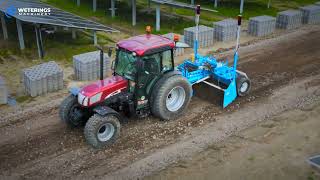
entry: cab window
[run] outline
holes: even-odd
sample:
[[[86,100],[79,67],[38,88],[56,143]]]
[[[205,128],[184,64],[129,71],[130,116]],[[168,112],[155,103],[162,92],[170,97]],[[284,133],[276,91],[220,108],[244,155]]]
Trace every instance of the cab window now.
[[[157,54],[147,55],[149,56],[145,56],[141,59],[145,62],[144,68],[146,72],[147,70],[147,73],[158,74],[160,71],[160,62],[161,58],[159,53],[155,53]]]
[[[135,65],[136,57],[130,52],[123,50],[118,50],[117,54],[116,65],[115,71],[117,75],[123,76],[128,79],[133,80],[135,79],[136,68]]]
[[[164,72],[170,70],[174,69],[173,68],[172,59],[172,52],[171,50],[167,50],[167,51],[162,52],[162,65],[163,63],[162,72]]]

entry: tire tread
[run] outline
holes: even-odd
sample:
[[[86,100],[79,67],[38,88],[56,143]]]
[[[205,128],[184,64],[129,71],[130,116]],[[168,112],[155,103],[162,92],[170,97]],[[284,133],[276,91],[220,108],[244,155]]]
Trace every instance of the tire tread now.
[[[154,116],[158,117],[163,120],[166,120],[175,119],[182,114],[183,114],[190,101],[191,97],[191,90],[192,92],[191,86],[187,80],[181,75],[174,75],[169,77],[161,79],[160,79],[155,87],[154,91],[152,95],[152,99],[151,104],[152,102],[151,110]],[[169,113],[165,110],[166,108],[164,103],[163,105],[163,99],[166,98],[166,91],[171,88],[171,86],[176,83],[185,84],[184,88],[187,87],[187,89],[185,89],[186,97],[186,101],[182,108],[184,109],[180,110],[176,113]]]
[[[69,116],[69,111],[74,104],[77,103],[77,98],[75,96],[71,95],[68,96],[68,97],[64,99],[60,105],[59,110],[59,115],[61,120],[69,126],[72,127],[76,127],[79,126],[75,124],[71,122],[70,123]]]
[[[98,114],[94,114],[87,122],[84,129],[84,135],[87,142],[89,144],[93,147],[97,149],[99,149],[112,144],[115,142],[120,135],[120,124],[119,120],[116,116],[112,115],[108,115],[104,116],[104,117]],[[113,137],[109,140],[105,142],[100,142],[96,136],[96,132],[97,132],[99,127],[102,122],[104,123],[108,122],[113,124],[115,127],[115,133]],[[115,118],[110,118],[110,116],[112,116]]]

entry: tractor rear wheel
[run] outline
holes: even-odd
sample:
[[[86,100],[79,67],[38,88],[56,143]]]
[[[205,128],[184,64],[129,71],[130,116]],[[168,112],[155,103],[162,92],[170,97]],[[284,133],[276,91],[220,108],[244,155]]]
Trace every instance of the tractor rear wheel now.
[[[175,119],[181,115],[185,110],[190,102],[191,96],[192,91],[191,86],[187,79],[180,75],[175,75],[169,77],[165,79],[161,79],[155,87],[153,94],[151,105],[152,105],[151,110],[154,115],[164,120],[168,120]]]
[[[93,147],[98,149],[103,147],[106,146],[113,144],[119,136],[120,134],[120,123],[119,119],[115,115],[109,114],[102,116],[98,114],[94,114],[87,122],[85,126],[84,131],[85,138],[88,144],[89,144]]]
[[[238,96],[242,97],[248,95],[249,92],[251,88],[251,83],[249,79],[247,77],[243,76],[239,76],[237,79],[236,84],[237,82],[237,92]]]
[[[77,97],[73,95],[69,95],[68,97],[64,99],[59,108],[59,115],[61,120],[71,127],[76,127],[80,126],[83,122],[84,120],[83,116],[84,114],[80,108],[80,106],[77,101]]]

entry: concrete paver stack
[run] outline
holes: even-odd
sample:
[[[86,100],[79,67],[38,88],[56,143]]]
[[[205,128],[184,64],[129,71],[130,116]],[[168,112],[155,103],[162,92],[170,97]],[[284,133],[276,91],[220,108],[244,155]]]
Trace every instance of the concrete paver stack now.
[[[214,27],[215,31],[214,36],[216,40],[224,42],[227,41],[234,40],[236,39],[237,29],[237,21],[233,19],[226,19],[221,21],[215,22],[214,23]]]
[[[305,24],[319,24],[320,22],[320,6],[314,5],[307,5],[309,6],[300,7],[301,12],[302,10],[303,16],[302,22]]]
[[[276,24],[277,28],[284,29],[294,29],[301,26],[302,24],[302,11],[296,10],[287,10],[285,11],[279,12],[277,16],[277,22]]]
[[[184,48],[176,48],[175,52],[175,56],[180,56],[184,54]],[[174,40],[174,37],[175,33],[168,33],[161,36],[171,39],[169,40]],[[184,44],[184,36],[179,34],[175,34],[179,36],[179,42],[183,42]]]
[[[59,90],[63,88],[63,71],[58,65],[58,64],[53,61],[34,66],[30,68],[24,69],[22,71],[22,78],[26,93],[33,97],[34,97],[52,92]]]
[[[3,104],[7,104],[8,100],[8,91],[4,78],[0,76],[0,105]]]
[[[198,42],[198,46],[201,48],[205,47],[212,46],[214,42],[214,28],[208,27],[203,25],[199,25]],[[192,27],[186,28],[184,30],[184,42],[192,47],[194,46],[194,42],[196,39],[196,26]]]
[[[94,52],[90,52],[73,56],[73,65],[76,79],[78,80],[85,81],[95,80],[99,79],[100,75],[100,51],[92,51]],[[107,54],[104,54],[104,77],[108,76],[107,75],[107,72],[110,67],[110,58],[108,58]]]
[[[251,18],[250,18],[249,22],[248,33],[254,36],[263,36],[268,35],[274,32],[276,24],[276,20],[274,17],[263,15],[264,16],[259,16]]]

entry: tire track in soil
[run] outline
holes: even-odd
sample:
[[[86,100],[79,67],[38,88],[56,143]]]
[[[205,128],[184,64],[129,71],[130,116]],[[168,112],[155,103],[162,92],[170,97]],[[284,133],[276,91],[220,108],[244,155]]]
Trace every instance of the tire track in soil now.
[[[320,54],[319,50],[320,44],[320,31],[311,31],[305,35],[289,39],[280,43],[264,46],[258,49],[260,53],[256,51],[246,53],[246,63],[239,65],[239,69],[247,73],[252,81],[253,88],[251,94],[245,98],[240,98],[228,108],[223,110],[218,103],[222,98],[216,95],[211,88],[204,85],[199,85],[195,87],[196,96],[193,99],[187,113],[176,121],[162,122],[155,118],[151,117],[140,120],[132,120],[123,124],[122,129],[121,136],[117,142],[109,148],[99,151],[93,150],[85,144],[82,132],[82,129],[69,129],[60,122],[56,110],[33,117],[24,122],[1,128],[1,134],[7,134],[8,140],[1,143],[0,152],[0,175],[9,176],[22,176],[25,178],[39,179],[45,177],[71,177],[83,174],[91,174],[95,177],[106,174],[111,171],[118,169],[138,159],[143,157],[157,149],[166,145],[174,143],[181,135],[187,133],[190,128],[197,127],[210,122],[215,121],[214,116],[221,113],[228,113],[246,105],[246,103],[256,99],[260,99],[272,93],[273,88],[285,85],[296,79],[311,76],[320,73]],[[35,127],[25,130],[27,135],[22,134],[19,136],[9,138],[11,134],[15,131],[23,130],[27,128],[28,120],[36,124],[40,121],[44,121],[44,124],[39,126],[33,125]]]

